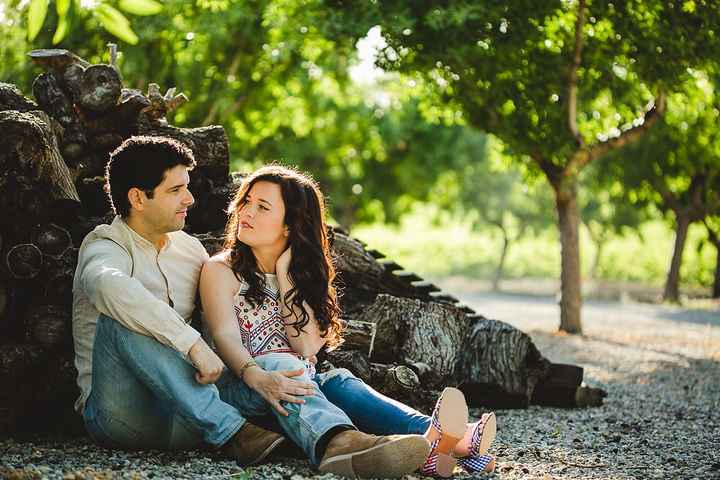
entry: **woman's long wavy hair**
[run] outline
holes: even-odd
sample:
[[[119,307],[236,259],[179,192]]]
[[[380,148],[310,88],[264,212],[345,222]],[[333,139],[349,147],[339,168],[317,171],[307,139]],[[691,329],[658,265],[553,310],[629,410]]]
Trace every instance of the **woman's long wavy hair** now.
[[[315,181],[310,177],[291,168],[275,165],[271,165],[259,169],[245,178],[241,186],[230,203],[228,209],[229,219],[225,231],[224,250],[230,253],[230,265],[237,279],[250,285],[245,296],[253,306],[261,305],[264,297],[263,290],[265,278],[258,270],[256,259],[250,247],[237,239],[238,228],[240,221],[240,211],[253,185],[261,181],[277,184],[280,188],[285,208],[284,224],[289,228],[288,247],[292,248],[292,256],[289,268],[290,280],[293,286],[283,300],[301,314],[299,319],[291,324],[299,335],[310,319],[304,303],[312,309],[328,348],[334,348],[342,343],[342,326],[339,316],[340,311],[334,282],[336,274],[330,249],[325,216],[325,204],[324,197]]]

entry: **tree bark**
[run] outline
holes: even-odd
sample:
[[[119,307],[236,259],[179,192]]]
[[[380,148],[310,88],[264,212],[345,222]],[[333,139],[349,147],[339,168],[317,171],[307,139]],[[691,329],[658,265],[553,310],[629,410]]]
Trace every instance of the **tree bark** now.
[[[679,292],[680,270],[682,262],[682,257],[689,227],[691,220],[689,214],[681,211],[676,211],[676,232],[673,253],[667,277],[663,295],[665,301],[677,302],[679,299]]]
[[[74,161],[83,153],[86,147],[87,140],[69,94],[62,89],[60,81],[54,73],[48,72],[37,77],[33,84],[33,92],[40,107],[59,123],[64,129],[63,137],[59,141],[63,156]]]
[[[27,98],[23,94],[15,85],[0,82],[0,111],[9,110],[16,110],[21,112],[25,112],[39,109],[38,105]]]
[[[360,351],[367,355],[368,357],[372,356],[377,328],[375,323],[369,322],[355,321],[351,320],[346,323],[343,333],[344,342],[342,346],[343,349],[352,349]]]
[[[581,313],[582,300],[581,295],[581,280],[579,234],[579,225],[580,221],[577,203],[576,185],[574,180],[571,185],[563,187],[554,186],[559,225],[561,245],[561,298],[560,307],[561,313],[560,330],[567,333],[582,334]]]
[[[715,268],[713,289],[712,294],[712,298],[716,299],[720,298],[720,244],[715,244],[716,252],[716,264]]]
[[[714,281],[712,291],[712,298],[720,298],[720,234],[716,233],[709,224],[707,218],[703,221],[706,228],[710,242],[716,250],[716,258],[714,276]]]
[[[461,388],[471,404],[480,404],[494,407],[513,408],[525,408],[529,403],[536,385],[549,371],[550,362],[542,356],[528,335],[500,321],[482,319],[475,322],[469,329],[465,336],[465,341],[459,346],[462,350],[457,367]]]
[[[463,312],[456,308],[436,303],[427,303],[417,299],[400,298],[382,294],[377,296],[376,300],[357,320],[377,323],[377,330],[372,359],[383,362],[396,362],[407,364],[423,361],[431,367],[437,378],[427,386],[438,386],[439,382],[452,382],[456,376],[455,367],[460,355],[463,338],[467,331],[468,323]]]
[[[8,243],[27,241],[28,227],[31,220],[41,223],[48,218],[53,210],[54,203],[59,200],[80,201],[73,182],[71,173],[60,154],[49,116],[40,111],[20,112],[11,110],[0,112],[0,131],[2,135],[0,142],[0,191],[4,192],[0,200],[0,209],[3,213],[0,222]]]
[[[138,123],[138,134],[169,137],[179,141],[192,150],[197,164],[195,172],[207,175],[217,185],[225,185],[228,181],[229,173],[229,152],[227,136],[222,126],[212,126],[196,128],[180,128],[167,125],[162,125],[148,120],[141,114]]]

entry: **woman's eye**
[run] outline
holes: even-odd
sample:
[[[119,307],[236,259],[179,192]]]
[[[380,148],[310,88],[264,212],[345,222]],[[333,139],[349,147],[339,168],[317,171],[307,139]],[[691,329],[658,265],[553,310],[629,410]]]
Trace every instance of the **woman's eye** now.
[[[269,208],[263,205],[261,205],[260,208],[267,211],[268,209],[269,211]]]

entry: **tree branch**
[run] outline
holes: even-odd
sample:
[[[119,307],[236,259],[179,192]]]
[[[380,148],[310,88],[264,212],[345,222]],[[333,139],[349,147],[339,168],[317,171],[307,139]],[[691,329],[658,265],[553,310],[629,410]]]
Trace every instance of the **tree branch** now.
[[[585,0],[579,0],[577,16],[575,28],[575,42],[573,58],[573,62],[570,69],[568,81],[567,105],[568,125],[571,132],[577,143],[578,147],[584,147],[584,141],[578,129],[577,122],[577,89],[578,71],[581,61],[582,45],[582,36],[585,17]]]
[[[583,156],[584,158],[580,160],[581,164],[578,166],[581,168],[592,160],[599,157],[612,150],[618,149],[641,138],[664,113],[666,108],[666,95],[662,92],[657,95],[656,100],[650,102],[647,106],[644,114],[633,122],[634,126],[624,131],[619,135],[594,145],[589,148],[588,154]]]

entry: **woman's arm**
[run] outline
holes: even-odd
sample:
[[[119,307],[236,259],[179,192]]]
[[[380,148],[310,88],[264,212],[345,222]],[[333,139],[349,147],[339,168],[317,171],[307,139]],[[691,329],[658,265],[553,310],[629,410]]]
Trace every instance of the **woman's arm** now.
[[[281,406],[280,401],[287,401],[293,403],[305,403],[299,396],[314,394],[314,384],[290,378],[304,374],[304,370],[268,372],[257,366],[242,369],[253,358],[243,344],[233,305],[233,298],[239,283],[229,266],[220,260],[212,259],[203,266],[200,279],[200,293],[205,319],[220,356],[232,371],[237,375],[241,375],[242,380],[251,388],[256,391],[277,410],[282,414],[288,416],[287,411]]]
[[[293,295],[289,298],[289,306],[285,300],[285,296],[293,287],[288,271],[290,260],[292,253],[289,247],[281,256],[276,263],[276,272],[280,296],[280,300],[281,310],[286,331],[289,342],[294,351],[306,358],[310,358],[316,355],[326,342],[326,339],[321,336],[321,331],[312,309],[306,302],[302,304],[309,316],[309,320],[302,330],[299,334],[292,324],[302,318],[302,313],[298,307],[292,304]]]

